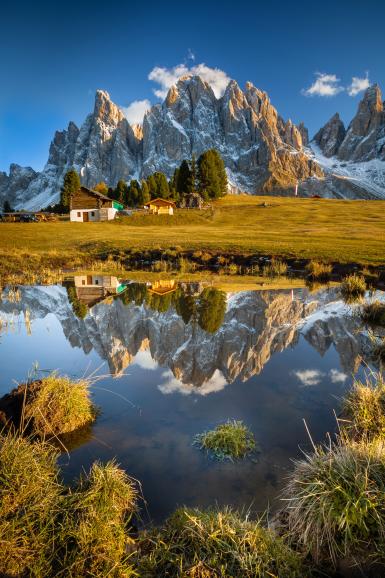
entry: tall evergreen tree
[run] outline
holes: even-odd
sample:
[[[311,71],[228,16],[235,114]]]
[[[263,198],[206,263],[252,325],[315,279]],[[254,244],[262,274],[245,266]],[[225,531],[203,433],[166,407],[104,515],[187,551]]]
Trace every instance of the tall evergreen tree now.
[[[156,198],[157,194],[157,185],[153,174],[151,174],[147,179],[147,183],[149,192],[151,199]]]
[[[81,185],[79,175],[74,169],[70,169],[66,174],[64,178],[63,185],[61,189],[60,203],[64,211],[69,212],[71,195],[75,194],[79,190]]]
[[[205,199],[212,198],[217,198],[224,195],[227,189],[227,177],[223,160],[219,154],[215,149],[209,149],[200,155],[198,162],[198,169],[199,191]]]
[[[139,182],[134,179],[130,181],[130,184],[127,190],[126,203],[129,206],[134,206],[138,205],[140,196],[141,194],[141,188]]]
[[[115,199],[119,201],[121,203],[125,203],[126,201],[128,188],[126,182],[123,180],[119,180],[116,187],[115,192]]]
[[[156,185],[156,192],[155,196],[157,197],[164,198],[168,198],[170,193],[167,179],[164,173],[160,172],[155,172],[153,175]]]
[[[148,185],[146,181],[142,179],[140,193],[138,204],[142,206],[149,202],[150,200],[150,195]]]
[[[9,213],[13,212],[13,210],[11,206],[9,201],[6,199],[4,202],[3,209],[5,213]]]
[[[192,192],[192,176],[189,164],[187,160],[183,160],[179,168],[176,180],[176,191],[182,195],[188,194]]]
[[[195,192],[197,189],[197,166],[195,153],[192,154],[191,167],[190,169],[191,173],[191,192]]]

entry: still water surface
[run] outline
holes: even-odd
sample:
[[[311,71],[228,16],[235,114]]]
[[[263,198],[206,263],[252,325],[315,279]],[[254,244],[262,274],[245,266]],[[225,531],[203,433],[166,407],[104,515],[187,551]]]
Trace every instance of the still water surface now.
[[[115,457],[131,476],[140,479],[152,521],[160,521],[178,505],[205,506],[217,503],[258,510],[277,507],[277,498],[293,461],[309,444],[303,420],[307,423],[315,441],[323,440],[326,432],[334,432],[336,428],[333,410],[338,411],[341,397],[351,383],[353,374],[364,378],[371,340],[351,308],[340,300],[338,288],[322,289],[311,294],[307,289],[248,291],[226,294],[198,283],[188,285],[169,282],[150,284],[122,283],[114,277],[94,276],[76,278],[62,285],[21,287],[15,292],[6,289],[0,302],[0,352],[1,368],[0,395],[6,393],[18,382],[25,380],[36,362],[41,372],[55,370],[76,377],[93,374],[100,377],[92,387],[94,401],[102,410],[88,437],[60,459],[67,482],[97,459],[104,461]],[[234,463],[216,463],[192,446],[193,436],[229,418],[243,420],[253,432],[261,450],[257,459]]]

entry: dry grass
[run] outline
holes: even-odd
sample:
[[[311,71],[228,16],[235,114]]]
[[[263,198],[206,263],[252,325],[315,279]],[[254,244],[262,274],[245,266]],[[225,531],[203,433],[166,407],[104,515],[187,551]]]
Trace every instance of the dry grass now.
[[[366,323],[373,326],[381,326],[385,327],[385,303],[376,300],[369,303],[367,303],[361,306],[360,313],[362,320]]]
[[[42,443],[35,444],[24,438],[9,434],[5,436],[0,434],[0,542],[1,546],[0,565],[0,574],[8,576],[50,576],[52,560],[56,518],[59,507],[61,490],[58,480],[58,474],[55,463],[57,456],[52,447]]]
[[[288,533],[293,544],[299,545],[317,561],[329,560],[335,565],[339,559],[348,557],[352,560],[362,557],[367,560],[378,558],[384,562],[385,524],[385,446],[383,440],[353,442],[341,440],[331,447],[316,447],[314,453],[305,456],[303,460],[297,461],[284,493],[284,497],[287,501]]]
[[[175,216],[149,216],[133,218],[128,217],[116,222],[90,223],[51,222],[30,224],[16,223],[0,223],[0,270],[17,271],[19,266],[32,271],[50,264],[57,267],[83,265],[105,253],[137,248],[141,251],[158,247],[165,249],[178,245],[182,250],[194,250],[274,255],[278,258],[295,257],[320,261],[353,262],[364,264],[384,264],[385,220],[383,216],[383,203],[379,201],[354,201],[319,199],[304,199],[269,197],[228,196],[214,203],[213,211],[178,211]],[[270,205],[266,208],[261,208],[261,203],[267,200]]]
[[[342,414],[343,418],[341,421],[343,428],[348,434],[356,439],[371,439],[385,436],[385,382],[383,377],[379,372],[367,378],[365,384],[358,380],[354,380],[351,390],[346,395],[343,401]]]
[[[141,540],[142,557],[139,561],[140,576],[144,578],[157,578],[163,576],[178,578],[264,578],[271,577],[294,578],[303,578],[308,575],[299,556],[258,522],[254,522],[231,509],[202,511],[198,509],[189,509],[181,508],[172,515],[161,530],[152,532]]]
[[[308,264],[306,268],[308,275],[311,280],[320,281],[327,281],[330,277],[333,268],[331,264],[324,263],[312,260]]]
[[[130,556],[126,553],[133,541],[128,535],[129,523],[132,516],[136,509],[137,492],[130,478],[112,461],[105,465],[94,463],[88,475],[81,478],[75,491],[66,498],[63,526],[63,531],[59,538],[59,550],[61,548],[60,565],[56,575],[68,578],[76,578],[84,576],[109,576],[125,578],[137,575],[134,571],[130,562]]]
[[[35,441],[9,433],[6,437],[0,434],[0,574],[12,578],[25,576],[37,578],[83,578],[100,577],[127,578],[138,576],[129,560],[128,549],[133,540],[129,537],[129,522],[136,508],[137,495],[133,481],[111,461],[105,465],[97,463],[93,465],[88,475],[84,475],[74,488],[70,489],[58,482],[57,455],[53,447],[41,441]]]
[[[364,277],[354,274],[345,277],[341,285],[341,294],[343,298],[347,303],[351,303],[359,300],[363,298],[365,294],[366,290],[366,283]]]
[[[89,381],[85,379],[77,380],[72,380],[65,376],[60,376],[54,373],[43,379],[26,385],[26,390],[24,410],[24,422],[30,422],[33,433],[43,437],[47,436],[67,434],[72,432],[91,423],[96,418],[96,411],[90,398]]]

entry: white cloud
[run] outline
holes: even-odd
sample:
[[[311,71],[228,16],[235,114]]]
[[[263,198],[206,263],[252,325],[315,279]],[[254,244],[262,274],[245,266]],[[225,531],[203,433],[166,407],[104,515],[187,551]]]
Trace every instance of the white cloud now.
[[[122,107],[122,110],[130,124],[142,124],[145,112],[151,108],[151,102],[147,99],[139,100],[133,101],[130,105],[126,107]]]
[[[355,96],[361,92],[365,90],[370,86],[370,82],[367,73],[366,77],[362,78],[358,77],[352,77],[352,81],[350,85],[347,87],[347,91],[350,97],[351,96]]]
[[[304,387],[314,386],[320,383],[324,375],[321,371],[313,369],[306,370],[300,370],[294,371],[294,373]]]
[[[316,79],[312,85],[307,89],[303,89],[302,93],[307,96],[333,96],[339,93],[344,90],[344,87],[339,84],[340,80],[335,74],[330,74],[316,73]]]
[[[151,356],[151,354],[149,350],[138,351],[133,361],[133,364],[138,366],[146,370],[155,370],[158,368],[158,364]]]
[[[179,393],[183,395],[189,395],[194,394],[203,396],[220,391],[228,384],[222,373],[218,370],[215,371],[211,378],[206,381],[199,387],[183,383],[175,377],[170,370],[163,372],[162,377],[167,379],[167,381],[157,387],[163,394]]]
[[[195,55],[191,49],[190,47],[188,50],[188,52],[187,59],[190,60],[195,61]]]
[[[337,369],[331,369],[329,373],[332,383],[344,383],[346,380],[348,376],[344,373],[340,371]]]
[[[170,87],[177,82],[180,77],[187,75],[198,75],[204,80],[210,84],[217,98],[221,97],[231,79],[225,72],[217,68],[212,68],[203,63],[189,67],[185,64],[179,64],[171,68],[161,67],[156,67],[149,73],[148,78],[158,84],[161,87],[154,89],[154,94],[159,98],[165,98]],[[196,57],[191,53],[191,60]]]

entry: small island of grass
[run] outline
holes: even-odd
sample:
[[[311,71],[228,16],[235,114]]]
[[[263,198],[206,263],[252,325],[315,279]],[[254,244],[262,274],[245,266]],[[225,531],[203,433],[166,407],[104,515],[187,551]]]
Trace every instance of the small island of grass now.
[[[256,444],[253,433],[244,425],[242,421],[230,420],[219,425],[214,429],[196,435],[194,439],[194,445],[207,452],[213,457],[219,460],[233,460],[242,459],[246,457],[256,450]]]

